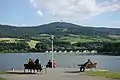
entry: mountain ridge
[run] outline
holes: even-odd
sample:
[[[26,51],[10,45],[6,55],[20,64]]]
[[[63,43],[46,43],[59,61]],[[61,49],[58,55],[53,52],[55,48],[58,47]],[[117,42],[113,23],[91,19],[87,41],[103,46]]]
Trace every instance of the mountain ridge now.
[[[20,27],[21,26],[17,27],[18,26],[4,25],[0,24],[0,37],[20,37],[31,36],[29,37],[34,36],[40,34],[48,34],[59,35],[63,36],[64,35],[70,34],[81,35],[96,36],[103,36],[116,35],[120,35],[120,28],[114,28],[98,27],[91,27],[79,25],[71,23],[65,22],[54,22],[52,23],[44,24],[36,26],[32,26]]]

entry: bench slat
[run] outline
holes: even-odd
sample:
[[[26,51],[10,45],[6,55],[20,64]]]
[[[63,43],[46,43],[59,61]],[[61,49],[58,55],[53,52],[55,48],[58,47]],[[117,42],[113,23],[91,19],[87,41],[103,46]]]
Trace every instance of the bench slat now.
[[[86,68],[96,68],[97,64],[98,63],[95,63],[91,64],[87,64]]]

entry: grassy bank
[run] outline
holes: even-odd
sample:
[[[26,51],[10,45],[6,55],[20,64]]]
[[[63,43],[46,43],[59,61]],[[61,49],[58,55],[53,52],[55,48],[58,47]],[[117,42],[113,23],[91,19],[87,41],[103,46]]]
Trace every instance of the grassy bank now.
[[[0,71],[0,74],[6,74],[8,72],[4,71]]]
[[[120,73],[116,73],[107,71],[89,71],[85,73],[89,76],[98,76],[108,78],[120,79]]]
[[[0,74],[6,74],[6,72],[4,71],[0,71]],[[5,79],[0,77],[0,80],[7,80]]]
[[[0,77],[0,80],[7,80],[5,79]]]
[[[21,41],[22,39],[24,41],[26,39],[13,38],[0,38],[0,42],[11,43],[17,43]],[[39,44],[39,41],[34,40],[31,40],[27,41],[28,45],[32,48],[35,48],[35,46],[38,42]]]

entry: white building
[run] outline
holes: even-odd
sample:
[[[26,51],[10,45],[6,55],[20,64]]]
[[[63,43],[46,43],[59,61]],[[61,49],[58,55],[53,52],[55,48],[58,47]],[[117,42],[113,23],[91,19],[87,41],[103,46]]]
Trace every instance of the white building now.
[[[79,53],[79,50],[77,50],[76,53]]]
[[[73,51],[70,51],[71,54]]]
[[[61,53],[61,51],[58,52]]]
[[[67,51],[64,51],[64,53],[67,53]]]
[[[48,51],[44,52],[47,53],[48,53]]]

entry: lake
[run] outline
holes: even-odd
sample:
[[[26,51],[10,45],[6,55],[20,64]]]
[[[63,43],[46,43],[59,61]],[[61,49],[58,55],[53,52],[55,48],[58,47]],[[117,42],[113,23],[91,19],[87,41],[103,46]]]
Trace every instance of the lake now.
[[[111,71],[120,72],[120,56],[113,56],[97,55],[67,55],[59,54],[55,54],[55,61],[57,62],[57,66],[59,67],[68,68],[79,68],[75,65],[83,63],[88,59],[91,59],[91,61],[96,62],[98,63],[97,68],[100,69],[106,69]],[[23,64],[27,62],[28,62],[29,57],[30,58],[34,58],[33,59],[39,58],[41,63],[44,65],[46,64],[51,57],[51,55],[50,54],[38,53],[12,53],[14,54],[10,53],[6,53],[8,54],[0,54],[0,70],[8,70],[12,68],[18,69],[22,69],[24,68]]]

